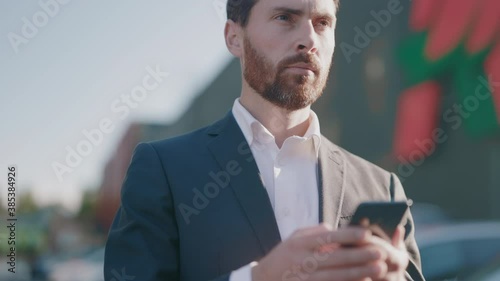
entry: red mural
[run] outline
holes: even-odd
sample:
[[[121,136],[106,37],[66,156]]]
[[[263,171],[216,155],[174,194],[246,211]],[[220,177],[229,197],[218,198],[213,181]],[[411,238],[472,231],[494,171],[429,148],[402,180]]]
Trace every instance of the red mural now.
[[[414,33],[412,37],[402,43],[398,54],[408,85],[407,89],[401,94],[398,103],[393,154],[401,162],[412,162],[415,158],[428,156],[434,152],[434,147],[445,138],[443,129],[458,129],[462,127],[473,137],[498,137],[500,133],[500,0],[413,0],[410,18],[410,27]],[[443,80],[450,89],[446,91],[456,95],[457,103],[448,108],[442,108]]]

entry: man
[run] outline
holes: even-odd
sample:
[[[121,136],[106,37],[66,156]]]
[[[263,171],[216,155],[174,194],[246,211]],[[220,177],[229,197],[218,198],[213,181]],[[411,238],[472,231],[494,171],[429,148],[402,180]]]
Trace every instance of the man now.
[[[111,229],[106,247],[104,272],[106,280],[234,280],[274,281],[279,280],[421,280],[419,255],[413,235],[413,222],[409,214],[404,225],[399,227],[391,241],[382,240],[363,228],[345,226],[359,203],[366,201],[406,200],[403,189],[396,176],[343,150],[321,135],[318,118],[310,108],[325,89],[335,45],[334,34],[338,2],[331,0],[240,0],[236,4],[230,0],[227,7],[228,17],[224,32],[228,50],[241,61],[243,80],[241,95],[227,116],[212,125],[182,136],[137,145],[122,188],[122,202]]]

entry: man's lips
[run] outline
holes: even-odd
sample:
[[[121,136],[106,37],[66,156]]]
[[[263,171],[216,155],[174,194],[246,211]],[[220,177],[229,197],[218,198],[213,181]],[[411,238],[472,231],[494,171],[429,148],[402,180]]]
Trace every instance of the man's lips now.
[[[298,64],[293,64],[286,67],[288,69],[292,70],[296,72],[303,73],[312,73],[316,74],[318,69],[309,64],[304,63],[300,63]]]

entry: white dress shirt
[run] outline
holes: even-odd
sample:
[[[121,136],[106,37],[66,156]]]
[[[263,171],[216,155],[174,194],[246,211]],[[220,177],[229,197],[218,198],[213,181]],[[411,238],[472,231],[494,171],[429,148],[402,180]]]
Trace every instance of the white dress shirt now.
[[[304,136],[292,136],[287,138],[280,149],[276,144],[274,136],[242,106],[238,97],[233,104],[232,112],[249,145],[259,170],[263,184],[267,191],[273,208],[282,241],[288,238],[296,229],[319,224],[317,166],[318,156],[321,139],[319,121],[316,114],[312,110],[309,118],[310,124]],[[251,268],[258,263],[255,261],[232,272],[229,281],[251,281]]]

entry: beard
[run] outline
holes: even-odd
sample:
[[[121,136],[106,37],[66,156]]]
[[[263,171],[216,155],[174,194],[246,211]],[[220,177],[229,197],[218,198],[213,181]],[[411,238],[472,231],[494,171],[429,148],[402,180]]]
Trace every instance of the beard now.
[[[244,60],[245,64],[243,76],[251,88],[252,88],[265,99],[275,105],[286,110],[293,111],[304,108],[315,102],[322,94],[326,86],[331,65],[329,65],[326,71],[320,70],[320,64],[318,59],[313,55],[304,53],[300,53],[292,57],[281,60],[275,68],[270,60],[258,53],[249,40],[245,35],[244,42]],[[287,72],[287,66],[302,62],[312,65],[316,70],[313,75],[307,75]]]

